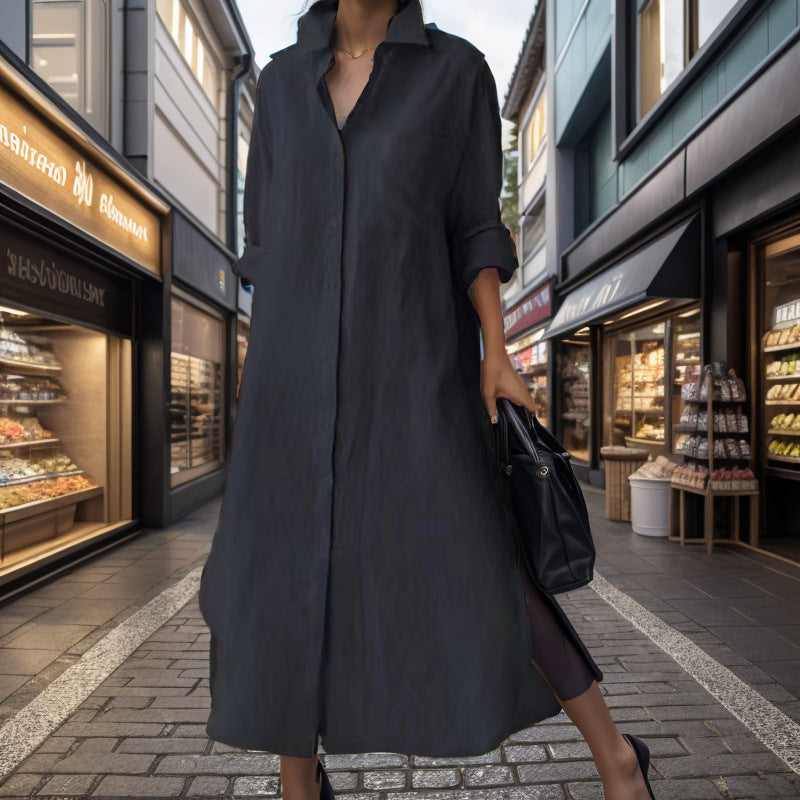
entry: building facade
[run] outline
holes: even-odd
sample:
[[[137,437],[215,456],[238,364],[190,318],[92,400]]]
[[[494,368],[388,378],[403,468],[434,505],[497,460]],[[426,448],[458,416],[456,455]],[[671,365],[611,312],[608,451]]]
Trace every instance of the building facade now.
[[[241,248],[241,195],[257,71],[252,62],[252,48],[234,2],[178,0],[114,4],[99,0],[31,0],[0,6],[0,231],[6,268],[0,272],[0,515],[0,592],[141,527],[166,525],[218,493],[224,482],[227,446],[235,412],[239,365],[246,343],[251,295],[229,269]]]
[[[519,214],[517,243],[520,266],[513,280],[504,286],[504,330],[507,350],[515,366],[524,378],[535,402],[537,416],[545,425],[549,422],[551,371],[550,344],[542,338],[552,312],[554,273],[546,257],[547,243],[545,220],[548,137],[546,132],[547,104],[545,49],[546,26],[546,2],[540,0],[534,8],[501,111],[503,117],[515,123],[517,131],[517,193]]]
[[[545,218],[547,259],[556,278],[556,312],[545,334],[553,349],[552,427],[567,447],[584,479],[603,486],[602,445],[632,445],[679,460],[686,451],[686,385],[696,381],[704,363],[732,369],[745,381],[748,428],[737,454],[753,467],[761,486],[759,531],[749,531],[749,543],[793,559],[800,557],[800,526],[789,512],[800,473],[800,428],[794,422],[800,378],[792,380],[800,350],[800,174],[796,168],[800,157],[800,10],[797,0],[721,0],[715,3],[626,0],[547,2],[548,155]]]

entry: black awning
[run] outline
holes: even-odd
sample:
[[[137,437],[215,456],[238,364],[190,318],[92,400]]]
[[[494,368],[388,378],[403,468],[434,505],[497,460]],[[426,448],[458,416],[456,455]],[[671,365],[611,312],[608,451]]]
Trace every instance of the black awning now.
[[[700,257],[701,249],[699,215],[695,215],[668,231],[572,291],[564,299],[544,334],[545,339],[572,332],[594,321],[606,317],[648,298],[697,299],[700,294]]]

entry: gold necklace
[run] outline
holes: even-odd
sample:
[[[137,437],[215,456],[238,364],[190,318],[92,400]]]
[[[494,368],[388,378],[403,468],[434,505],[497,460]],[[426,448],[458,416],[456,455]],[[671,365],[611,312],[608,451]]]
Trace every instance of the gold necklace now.
[[[365,54],[370,51],[375,49],[379,45],[375,45],[365,49],[362,53],[357,56],[354,56],[351,51],[347,50],[347,49],[337,45],[334,46],[334,49],[345,53],[353,60],[360,58]],[[334,31],[335,35],[339,34],[334,22]]]

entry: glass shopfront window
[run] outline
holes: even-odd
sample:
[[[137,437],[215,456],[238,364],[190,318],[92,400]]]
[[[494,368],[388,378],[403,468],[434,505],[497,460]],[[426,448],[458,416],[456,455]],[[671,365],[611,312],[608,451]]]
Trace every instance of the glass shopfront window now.
[[[635,328],[606,334],[606,352],[613,371],[605,391],[604,444],[638,447],[650,445],[663,452],[673,452],[679,437],[682,407],[681,389],[685,381],[695,380],[701,359],[700,338],[700,308],[694,307]]]
[[[520,372],[534,401],[536,414],[541,423],[547,427],[549,421],[548,408],[548,389],[547,374],[549,345],[548,341],[540,341],[545,328],[539,330],[520,339],[507,346],[507,351],[515,368]]]
[[[33,0],[32,27],[31,66],[49,85],[106,137],[109,133],[108,118],[108,77],[110,72],[108,39],[109,13],[108,0]]]
[[[558,406],[560,413],[558,432],[560,440],[575,459],[588,463],[589,455],[591,420],[590,392],[591,348],[589,341],[581,341],[577,338],[582,332],[578,331],[575,339],[565,340],[560,343],[557,359],[558,391]]]
[[[3,305],[0,311],[0,577],[132,519],[132,391],[131,341]]]
[[[171,399],[170,405],[171,451],[171,485],[175,486],[217,468],[224,459],[224,431],[222,423],[222,397],[225,331],[223,318],[186,301],[172,297]]]

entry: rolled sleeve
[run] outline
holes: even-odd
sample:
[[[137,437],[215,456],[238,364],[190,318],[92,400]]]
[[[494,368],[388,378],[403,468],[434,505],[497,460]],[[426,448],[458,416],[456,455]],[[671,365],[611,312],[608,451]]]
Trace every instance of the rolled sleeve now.
[[[259,262],[265,253],[264,226],[268,212],[268,197],[271,180],[272,157],[268,143],[266,108],[263,83],[266,67],[259,74],[255,95],[253,121],[247,158],[243,194],[244,251],[237,261],[231,266],[232,271],[249,283],[255,284],[257,278]]]
[[[500,200],[503,178],[503,158],[501,136],[501,122],[495,80],[485,58],[480,61],[471,92],[471,108],[467,121],[466,142],[459,158],[456,174],[448,199],[448,226],[452,258],[463,288],[467,290],[482,269],[493,266],[497,268],[500,281],[506,284],[519,266],[515,243],[507,226],[501,221]]]

